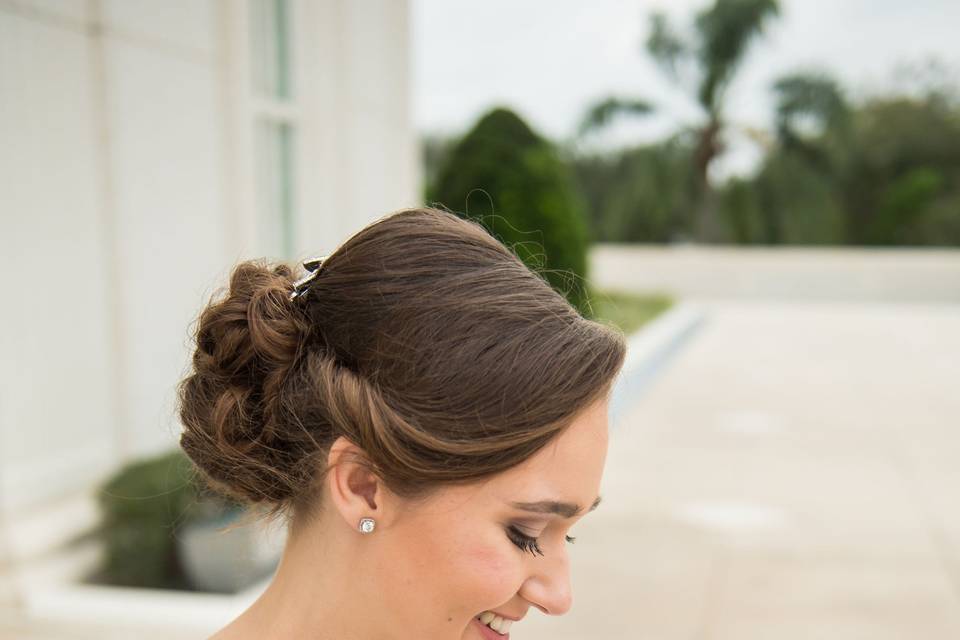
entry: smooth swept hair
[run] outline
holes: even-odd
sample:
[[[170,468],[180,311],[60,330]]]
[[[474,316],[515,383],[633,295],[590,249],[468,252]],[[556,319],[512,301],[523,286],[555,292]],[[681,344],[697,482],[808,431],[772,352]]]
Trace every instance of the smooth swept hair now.
[[[624,361],[626,346],[622,331],[584,318],[557,292],[479,224],[439,209],[405,209],[382,217],[355,234],[326,259],[304,295],[292,302],[289,297],[298,274],[286,264],[251,260],[237,265],[230,276],[228,292],[216,294],[197,320],[191,372],[179,384],[179,414],[184,427],[179,444],[214,488],[243,502],[269,506],[273,512],[314,508],[330,445],[341,434],[365,452],[364,461],[395,494],[415,499],[445,485],[478,481],[524,462],[564,429],[580,411],[608,392]]]

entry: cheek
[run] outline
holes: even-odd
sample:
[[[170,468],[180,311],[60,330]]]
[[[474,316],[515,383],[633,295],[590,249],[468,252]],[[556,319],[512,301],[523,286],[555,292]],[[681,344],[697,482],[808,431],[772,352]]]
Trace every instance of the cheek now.
[[[446,614],[470,617],[484,609],[502,605],[514,596],[522,584],[524,565],[520,550],[510,543],[505,533],[500,534],[503,540],[497,539],[498,529],[494,526],[480,527],[474,523],[459,522],[455,524],[451,522],[447,526],[423,528],[405,538],[405,553],[398,557],[403,557],[409,585],[417,584],[423,594],[429,593],[433,606],[442,604]]]
[[[456,556],[450,559],[451,572],[447,577],[446,589],[443,595],[449,614],[465,625],[476,615],[484,610],[497,608],[514,599],[524,580],[524,565],[518,549],[515,554],[513,545],[508,541],[504,544],[487,536],[487,540],[464,541],[460,544]]]
[[[484,541],[462,551],[462,569],[470,578],[469,583],[475,591],[477,599],[488,603],[480,608],[498,606],[511,598],[519,589],[523,579],[523,566],[518,549],[515,553],[511,543],[499,543],[495,541]]]

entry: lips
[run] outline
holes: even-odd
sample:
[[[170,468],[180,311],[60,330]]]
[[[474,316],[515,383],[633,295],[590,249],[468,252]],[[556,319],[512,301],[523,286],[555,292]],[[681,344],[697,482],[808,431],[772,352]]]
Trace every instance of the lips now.
[[[502,635],[492,629],[486,625],[480,622],[477,618],[473,618],[471,624],[475,624],[484,640],[509,640],[510,636],[509,632],[506,634]]]

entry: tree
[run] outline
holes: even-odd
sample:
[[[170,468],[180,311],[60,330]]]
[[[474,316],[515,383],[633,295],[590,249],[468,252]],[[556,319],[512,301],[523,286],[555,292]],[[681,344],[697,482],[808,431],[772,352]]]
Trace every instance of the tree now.
[[[830,167],[828,151],[823,145],[825,132],[829,130],[831,134],[830,139],[834,147],[849,143],[849,108],[839,84],[830,76],[821,72],[800,72],[783,76],[773,84],[776,100],[775,115],[777,140],[784,151],[797,153],[821,170],[828,171]]]
[[[693,143],[688,136],[678,135],[660,143],[594,155],[579,155],[572,161],[581,189],[588,203],[594,239],[599,241],[661,243],[687,240],[691,237],[693,203],[691,198],[693,181],[691,159]]]
[[[960,245],[960,102],[951,90],[953,83],[936,84],[918,92],[878,95],[855,104],[847,102],[838,84],[821,72],[786,75],[775,83],[777,144],[769,150],[755,178],[724,187],[722,211],[737,241],[796,244],[911,245]]]
[[[957,233],[960,217],[960,105],[945,101],[935,94],[923,97],[889,96],[867,100],[854,114],[852,140],[837,171],[839,185],[848,215],[848,239],[855,244],[895,245],[916,243],[942,245],[960,243]]]
[[[572,174],[551,144],[537,134],[513,112],[503,108],[497,108],[484,115],[467,135],[456,144],[448,156],[428,194],[428,202],[440,204],[464,217],[479,222],[559,291],[586,317],[591,315],[584,283],[587,267],[588,230],[583,205]]]
[[[770,19],[779,14],[779,2],[775,0],[715,0],[713,5],[696,15],[691,36],[683,37],[676,32],[662,13],[653,13],[650,17],[650,32],[645,44],[646,49],[668,77],[688,92],[703,111],[703,120],[692,127],[697,140],[692,159],[696,181],[697,236],[704,241],[714,240],[718,236],[717,202],[709,177],[710,165],[724,150],[722,139],[727,123],[722,112],[725,94],[742,62],[751,42],[759,36]],[[610,97],[599,102],[588,111],[580,128],[582,134],[603,126],[620,114],[646,114],[654,109],[648,99]]]

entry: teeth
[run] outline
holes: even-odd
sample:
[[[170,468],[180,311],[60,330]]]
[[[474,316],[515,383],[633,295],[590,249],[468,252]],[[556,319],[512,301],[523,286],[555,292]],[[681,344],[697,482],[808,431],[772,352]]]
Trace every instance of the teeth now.
[[[499,633],[501,635],[506,635],[513,621],[501,617],[491,612],[487,611],[477,617],[480,621]]]

